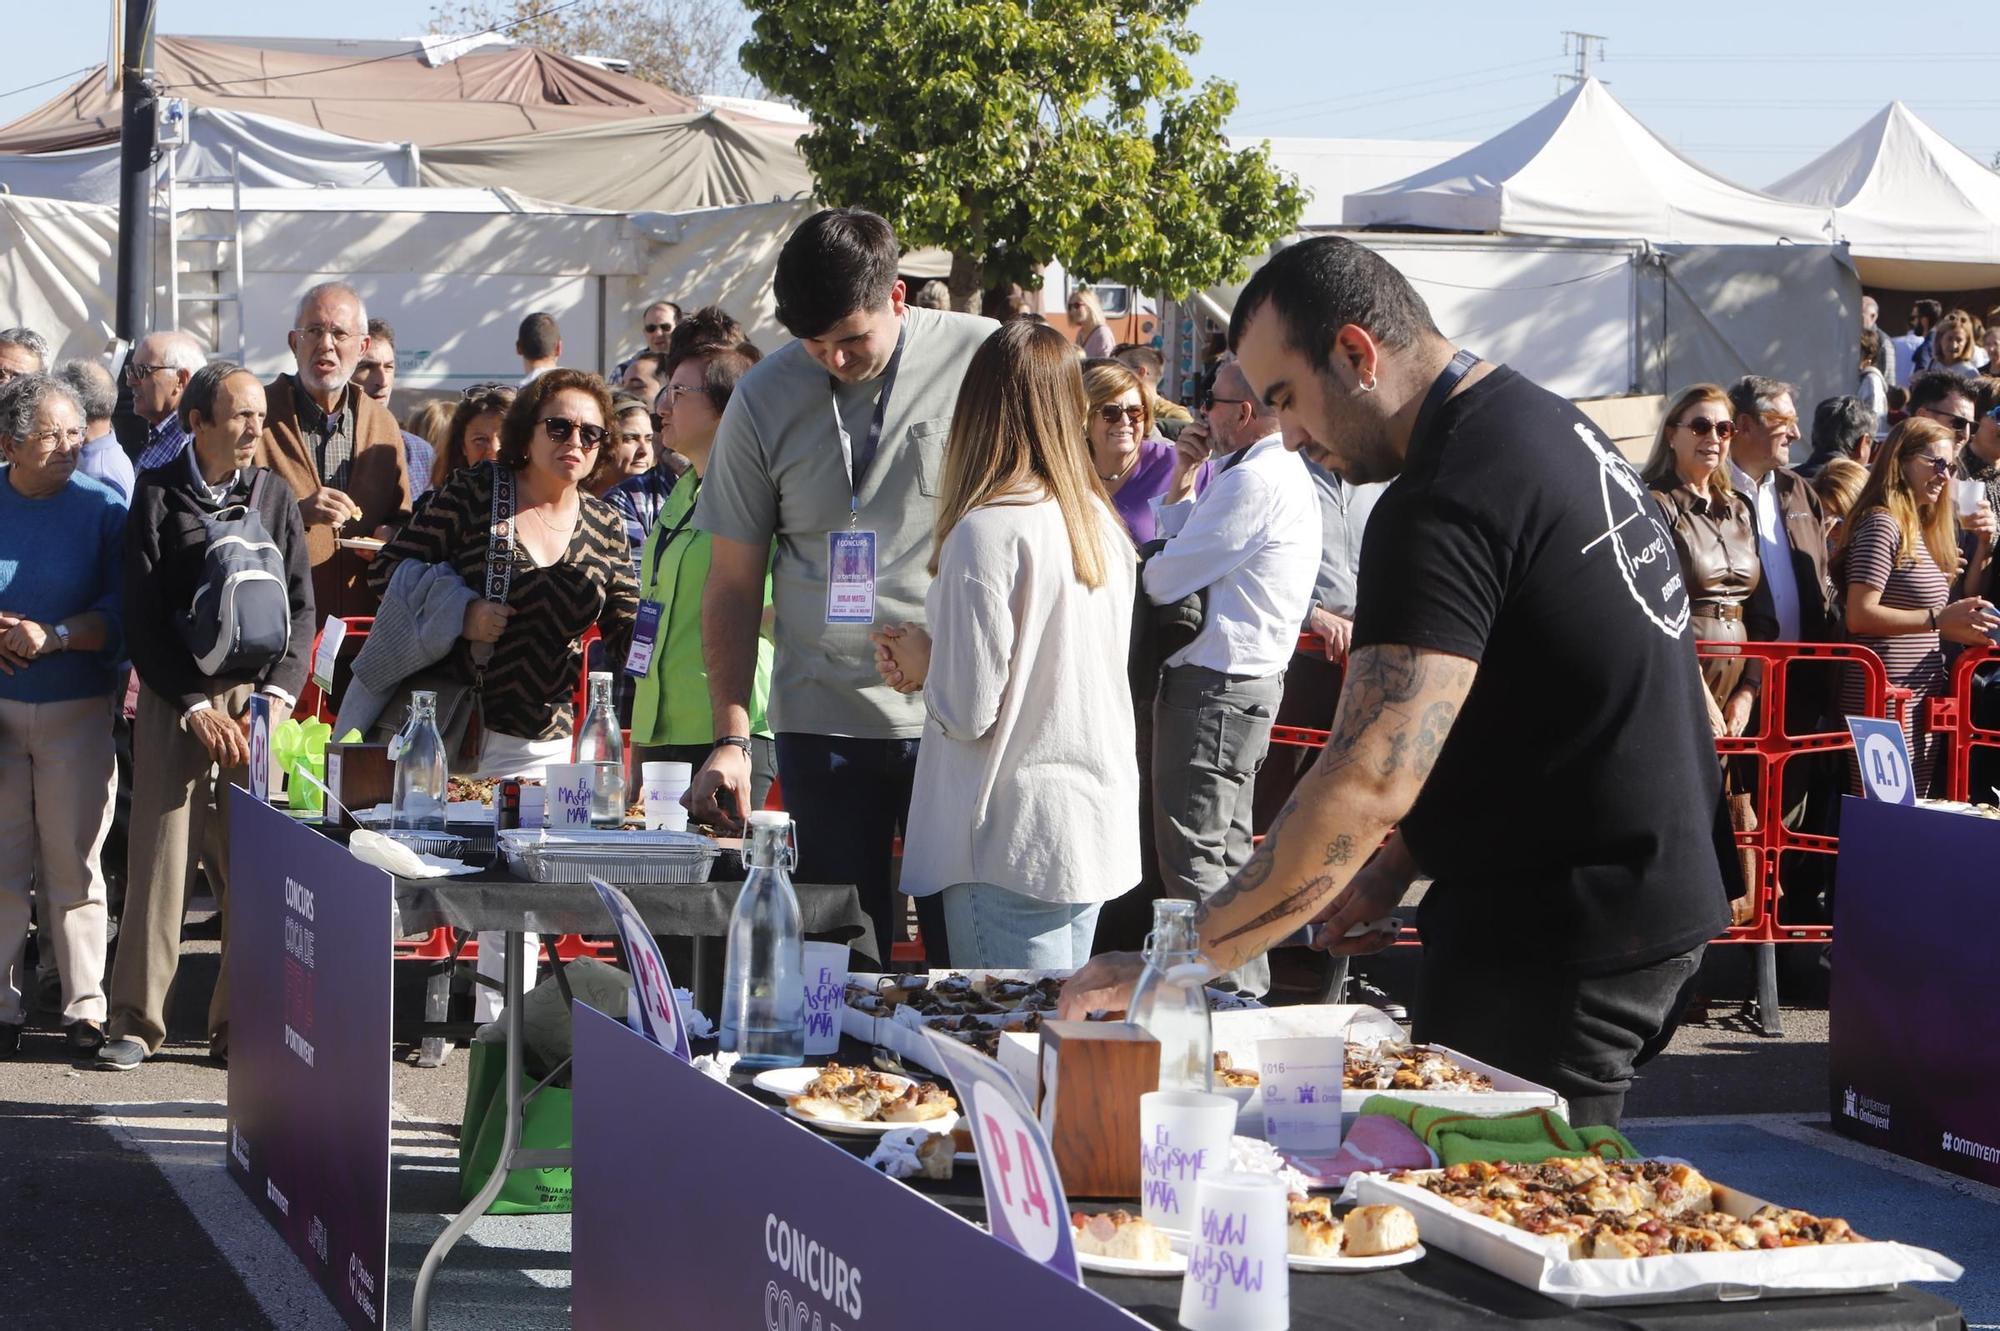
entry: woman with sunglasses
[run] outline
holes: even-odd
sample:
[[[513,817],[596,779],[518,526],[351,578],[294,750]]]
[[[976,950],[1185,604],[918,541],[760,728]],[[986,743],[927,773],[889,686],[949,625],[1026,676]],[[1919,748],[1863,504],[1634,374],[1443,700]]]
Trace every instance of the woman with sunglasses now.
[[[1916,696],[1903,715],[1918,796],[1928,794],[1934,756],[1929,733],[1914,724],[1927,699],[1949,687],[1942,641],[1983,647],[2000,621],[1985,598],[1961,595],[1954,601],[1954,586],[1980,574],[1991,549],[1990,538],[1980,537],[1969,561],[1962,556],[1950,477],[1958,440],[1950,429],[1930,419],[1911,418],[1890,432],[1847,524],[1847,536],[1834,561],[1834,574],[1846,592],[1846,624],[1853,641],[1874,651],[1883,660],[1890,686],[1910,689]],[[1843,672],[1842,703],[1845,714],[1866,715],[1860,672]]]
[[[1105,319],[1101,302],[1095,291],[1088,287],[1079,287],[1069,295],[1066,307],[1067,315],[1076,326],[1074,342],[1086,358],[1107,358],[1111,356],[1118,340]]]
[[[1089,403],[1087,429],[1092,463],[1102,485],[1137,546],[1153,540],[1157,534],[1152,501],[1166,494],[1178,477],[1175,445],[1152,437],[1154,424],[1150,394],[1135,372],[1120,362],[1108,358],[1085,361],[1084,381]],[[1203,463],[1196,473],[1196,490],[1205,486],[1210,469]]]
[[[1731,403],[1723,387],[1701,383],[1685,390],[1672,401],[1642,474],[1663,513],[1663,523],[1672,539],[1689,600],[1696,641],[1737,643],[1777,637],[1774,613],[1767,623],[1768,599],[1752,602],[1761,582],[1760,552],[1751,504],[1735,492],[1728,474],[1729,442],[1734,433]],[[1744,659],[1703,658],[1702,672],[1729,735],[1741,735],[1748,722],[1762,678],[1761,667]],[[1760,632],[1751,633],[1752,618]]]
[[[625,660],[638,600],[623,523],[616,511],[581,486],[609,441],[610,392],[600,377],[583,372],[556,368],[536,377],[516,395],[502,423],[497,457],[451,474],[419,515],[388,544],[370,566],[370,578],[378,594],[386,591],[398,565],[411,559],[454,567],[473,594],[464,611],[461,637],[446,661],[464,682],[483,681],[478,701],[480,738],[476,760],[453,762],[465,776],[511,776],[569,758],[584,634],[595,624],[605,641],[607,660]],[[504,549],[510,562],[505,603],[485,600],[495,484],[502,478],[511,483],[513,516]],[[475,672],[475,644],[492,648],[482,675]]]
[[[491,460],[498,452],[502,423],[517,394],[516,386],[500,383],[483,383],[468,387],[452,413],[443,443],[437,448],[430,483],[433,492],[439,489],[458,471]]]

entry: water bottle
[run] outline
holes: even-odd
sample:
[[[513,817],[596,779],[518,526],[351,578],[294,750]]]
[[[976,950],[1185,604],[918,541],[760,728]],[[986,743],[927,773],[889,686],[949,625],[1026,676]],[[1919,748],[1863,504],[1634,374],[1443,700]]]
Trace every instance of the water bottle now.
[[[1153,930],[1145,941],[1145,963],[1130,1006],[1129,1019],[1154,1037],[1160,1044],[1159,1090],[1210,1091],[1213,1067],[1211,1020],[1206,991],[1210,968],[1200,955],[1192,900],[1168,899],[1154,902]]]
[[[399,736],[395,754],[392,829],[442,833],[445,828],[448,773],[445,746],[436,724],[436,693],[429,691],[413,691],[409,721]]]
[[[720,1048],[737,1053],[743,1068],[758,1069],[799,1066],[804,1062],[805,1012],[801,916],[788,873],[792,861],[790,816],[781,811],[757,811],[750,814],[745,852],[748,875],[733,910],[729,927],[723,985]]]
[[[597,769],[593,782],[590,820],[593,828],[618,830],[623,827],[626,807],[624,763],[622,737],[612,695],[612,676],[611,672],[593,671],[588,676],[588,710],[575,732],[573,763],[596,765]]]

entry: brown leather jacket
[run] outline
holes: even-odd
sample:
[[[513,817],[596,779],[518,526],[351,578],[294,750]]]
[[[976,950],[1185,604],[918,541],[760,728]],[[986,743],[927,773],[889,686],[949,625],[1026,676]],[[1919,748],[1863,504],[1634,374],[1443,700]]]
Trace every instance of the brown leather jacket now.
[[[1690,603],[1721,603],[1746,607],[1761,578],[1760,558],[1753,512],[1747,499],[1733,495],[1725,502],[1711,492],[1698,492],[1683,480],[1655,480],[1650,489],[1662,508],[1675,547]]]
[[[345,533],[337,533],[331,524],[308,522],[305,528],[307,554],[312,564],[315,602],[320,616],[372,616],[379,601],[366,582],[367,561],[357,552],[337,547],[339,535],[374,537],[383,525],[396,526],[408,519],[411,493],[399,426],[387,410],[350,384],[341,407],[355,412],[352,460],[345,492],[362,508],[362,519]],[[267,422],[254,459],[257,465],[270,467],[304,500],[322,487],[322,481],[314,455],[303,437],[296,396],[299,390],[295,376],[281,373],[267,388]]]

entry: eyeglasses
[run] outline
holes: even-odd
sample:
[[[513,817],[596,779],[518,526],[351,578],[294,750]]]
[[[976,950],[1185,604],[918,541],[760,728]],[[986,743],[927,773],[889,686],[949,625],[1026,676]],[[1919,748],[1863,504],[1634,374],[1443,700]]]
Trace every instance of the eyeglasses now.
[[[1712,435],[1719,441],[1726,441],[1732,437],[1734,432],[1733,422],[1725,419],[1719,420],[1711,420],[1704,417],[1681,422],[1681,428],[1685,428],[1701,438],[1707,438]]]
[[[355,333],[335,326],[321,325],[310,325],[292,330],[300,335],[311,345],[330,337],[336,347],[344,347],[356,337]]]
[[[163,364],[156,364],[150,365],[133,362],[127,366],[126,374],[129,381],[136,384],[162,371],[174,368]]]
[[[1799,426],[1799,418],[1796,414],[1760,413],[1760,419],[1765,428],[1770,430],[1795,429]]]
[[[563,417],[543,418],[540,423],[552,441],[558,444],[568,443],[573,434],[579,438],[583,448],[588,451],[601,447],[607,436],[607,430],[599,425],[575,422]]]
[[[484,382],[472,385],[463,390],[462,397],[466,400],[473,400],[497,394],[504,394],[511,398],[517,390],[514,385],[501,382]]]
[[[1970,436],[1977,423],[1972,419],[1955,415],[1933,407],[1920,408],[1922,415],[1938,423],[1948,426],[1960,437]]]
[[[23,436],[22,443],[35,444],[47,441],[53,447],[65,443],[78,446],[84,441],[84,430],[80,427],[72,427],[65,430],[57,430],[53,429]]]
[[[671,323],[647,323],[642,326],[647,334],[672,331],[675,325]]]
[[[1216,396],[1211,393],[1204,396],[1202,400],[1203,411],[1210,410],[1217,404],[1248,404],[1249,400]]]
[[[1145,419],[1145,408],[1141,406],[1120,406],[1114,403],[1107,403],[1096,408],[1096,415],[1108,425],[1116,425],[1122,420],[1135,428]]]
[[[1935,476],[1943,476],[1949,471],[1952,465],[1950,459],[1926,454],[1915,456],[1912,460],[1926,466]]]

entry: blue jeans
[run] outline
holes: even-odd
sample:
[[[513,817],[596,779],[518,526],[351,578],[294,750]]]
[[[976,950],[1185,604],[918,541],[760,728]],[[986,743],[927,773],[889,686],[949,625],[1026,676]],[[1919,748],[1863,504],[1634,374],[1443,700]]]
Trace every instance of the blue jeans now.
[[[796,881],[826,884],[854,884],[875,927],[874,948],[882,969],[890,968],[892,942],[902,939],[902,901],[891,889],[894,841],[906,822],[919,742],[783,733],[776,735],[777,765],[783,801],[797,828],[800,859]],[[918,917],[929,964],[940,968],[949,964],[944,913],[935,897],[918,898]]]
[[[1082,966],[1089,958],[1101,903],[1050,903],[989,883],[961,883],[946,888],[939,896],[952,942],[951,965],[955,968],[1070,970]]]

